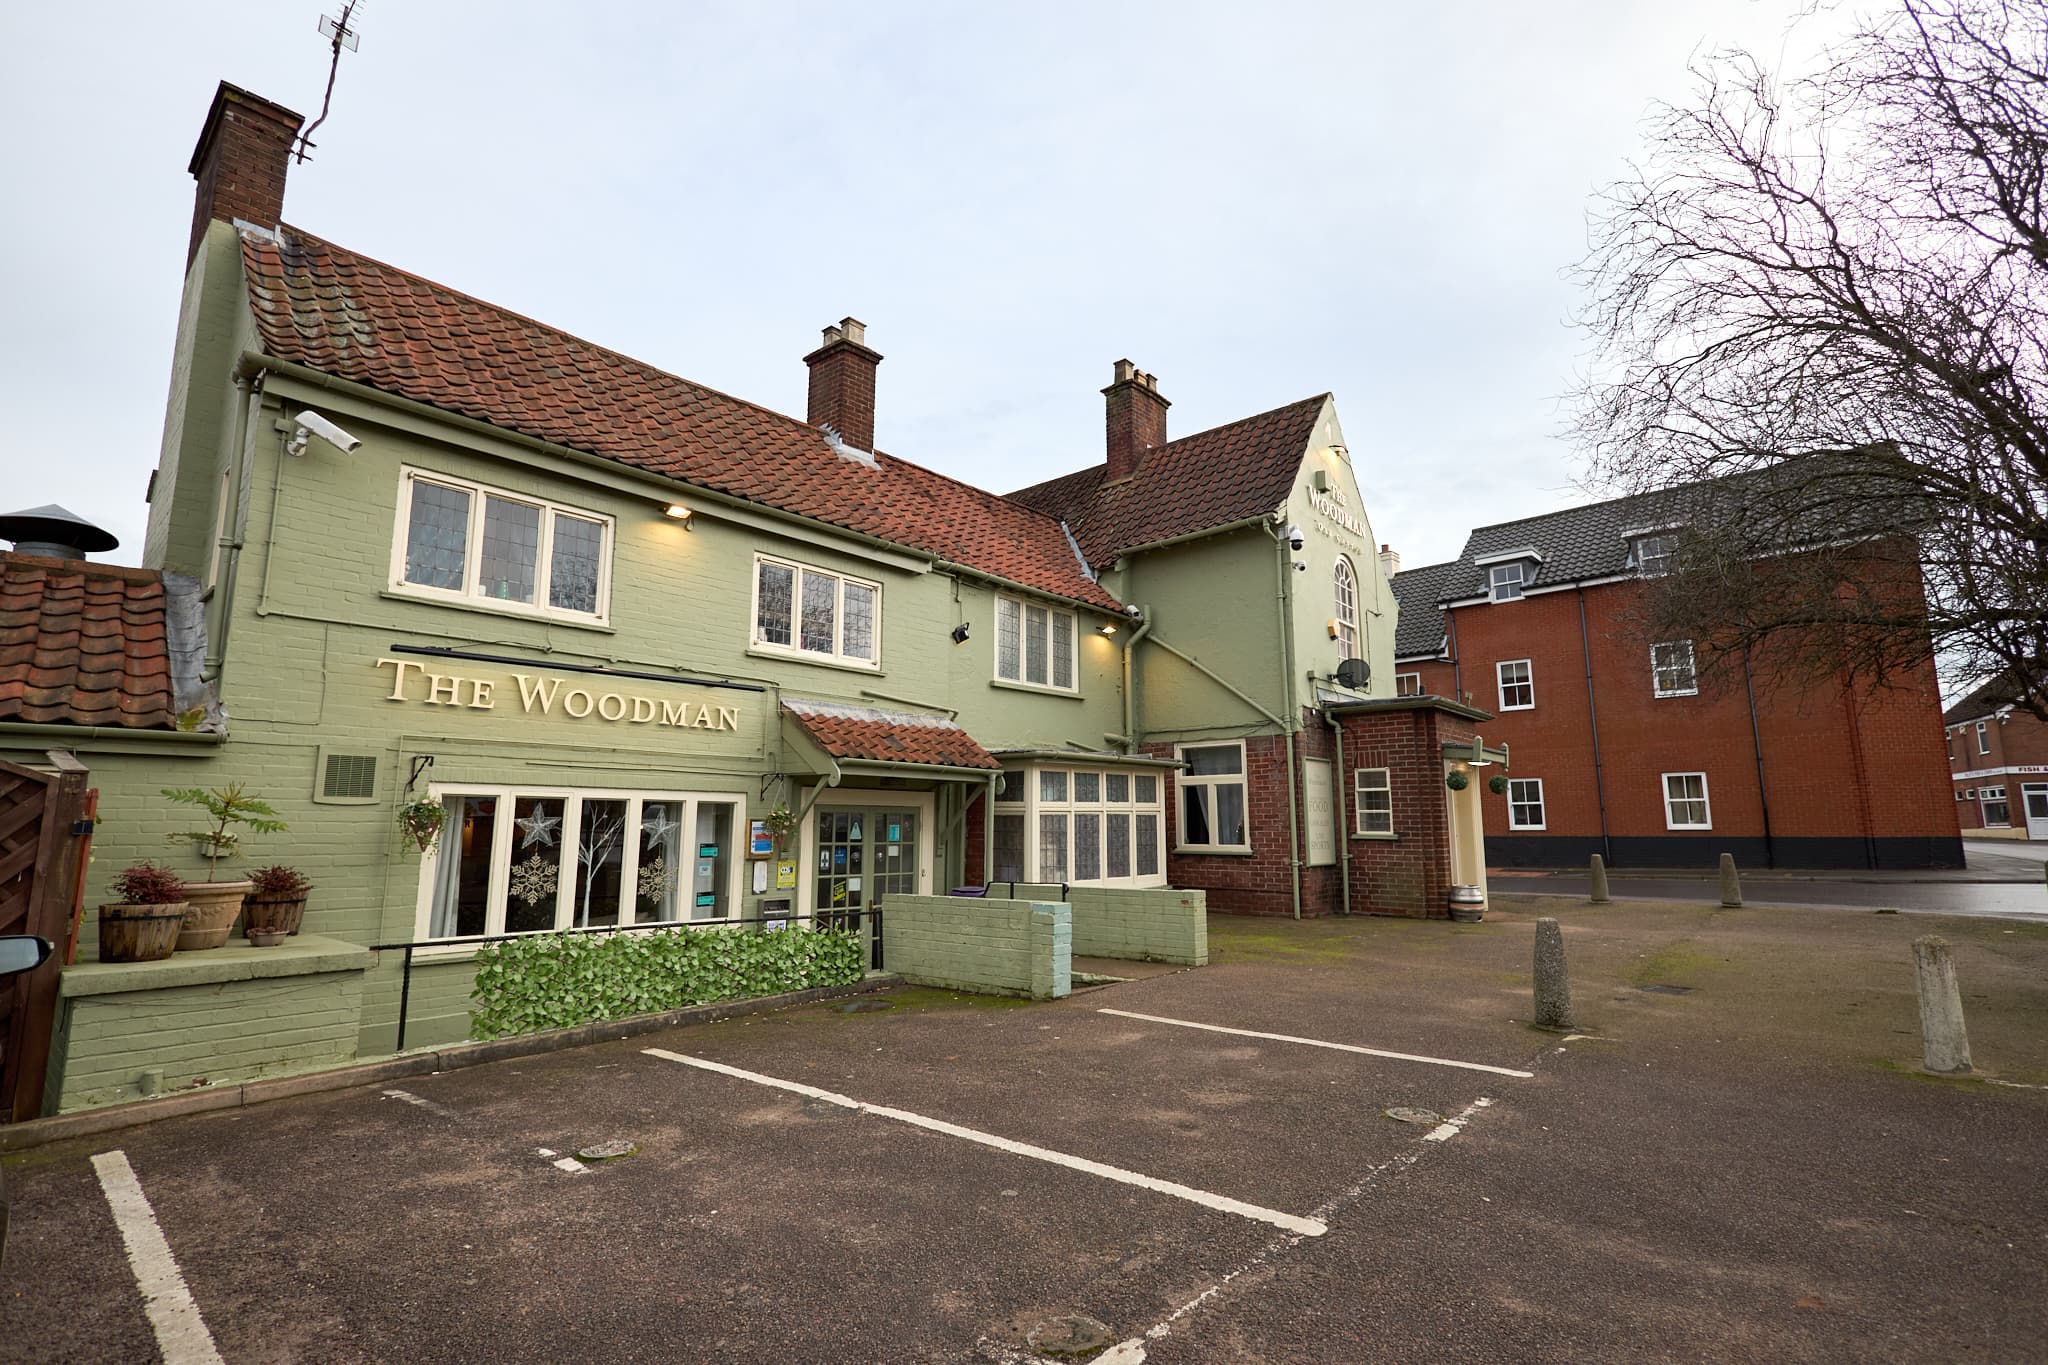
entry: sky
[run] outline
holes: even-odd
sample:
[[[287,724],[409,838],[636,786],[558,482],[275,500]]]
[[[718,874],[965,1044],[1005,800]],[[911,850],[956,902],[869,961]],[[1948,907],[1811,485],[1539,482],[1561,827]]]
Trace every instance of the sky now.
[[[1337,4],[540,3],[368,0],[311,159],[291,169],[286,222],[706,385],[802,417],[808,352],[840,316],[860,317],[880,352],[876,444],[893,454],[1002,492],[1103,459],[1102,390],[1120,356],[1157,375],[1175,437],[1332,391],[1374,530],[1413,566],[1455,556],[1469,528],[1584,501],[1563,407],[1588,342],[1572,325],[1591,192],[1625,172],[1653,101],[1686,97],[1689,60],[1734,42],[1777,60],[1798,0],[1471,0],[1457,5]],[[225,79],[315,117],[330,57],[316,24],[342,0],[187,0],[182,5],[9,5],[0,10],[0,318],[0,511],[56,501],[119,535],[118,563],[140,558],[146,481],[157,459],[194,187],[186,166],[217,81]],[[1843,18],[1825,10],[1793,31],[1794,52]]]

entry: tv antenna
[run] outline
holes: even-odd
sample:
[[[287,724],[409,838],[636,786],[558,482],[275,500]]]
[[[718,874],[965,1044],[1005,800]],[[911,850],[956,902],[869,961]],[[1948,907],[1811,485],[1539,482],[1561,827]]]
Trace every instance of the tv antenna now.
[[[320,114],[301,134],[296,161],[303,163],[312,147],[311,135],[327,118],[340,57],[343,50],[356,51],[359,46],[359,32],[353,23],[356,13],[363,7],[363,0],[345,0],[338,19],[323,15],[317,28],[323,37],[329,38],[332,57]]]

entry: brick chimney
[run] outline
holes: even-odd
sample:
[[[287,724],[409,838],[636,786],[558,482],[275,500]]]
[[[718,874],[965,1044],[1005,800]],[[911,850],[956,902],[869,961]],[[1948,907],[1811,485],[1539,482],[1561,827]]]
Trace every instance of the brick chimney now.
[[[1401,571],[1401,555],[1386,543],[1382,543],[1379,552],[1379,559],[1384,575],[1390,580]]]
[[[1115,361],[1113,383],[1102,391],[1106,398],[1107,461],[1109,482],[1132,477],[1147,451],[1167,443],[1166,411],[1170,403],[1158,393],[1155,376],[1139,371],[1129,359]]]
[[[874,430],[877,368],[883,357],[865,345],[865,324],[849,316],[836,325],[823,329],[823,345],[803,358],[809,369],[808,422],[815,426],[831,425],[846,444],[865,453],[875,450]]]
[[[241,220],[270,229],[281,222],[288,162],[304,117],[223,81],[218,88],[188,168],[198,184],[187,266],[196,255],[211,220]]]

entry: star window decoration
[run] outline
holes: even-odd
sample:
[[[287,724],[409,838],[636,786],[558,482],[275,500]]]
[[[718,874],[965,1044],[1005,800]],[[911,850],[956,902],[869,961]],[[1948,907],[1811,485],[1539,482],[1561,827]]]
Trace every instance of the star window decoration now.
[[[555,842],[555,832],[561,821],[560,815],[548,815],[543,808],[537,806],[530,815],[515,822],[523,834],[521,849],[530,848],[538,845],[552,847]]]
[[[650,847],[662,846],[670,833],[679,828],[679,823],[668,818],[666,805],[662,804],[648,804],[644,810],[642,831],[645,844]]]

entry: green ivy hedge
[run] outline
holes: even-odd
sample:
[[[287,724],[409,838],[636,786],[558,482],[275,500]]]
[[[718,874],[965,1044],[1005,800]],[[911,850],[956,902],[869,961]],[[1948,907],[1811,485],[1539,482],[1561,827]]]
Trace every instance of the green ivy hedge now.
[[[680,928],[649,933],[550,933],[486,946],[476,953],[470,1037],[482,1041],[703,1004],[855,982],[863,976],[863,943],[848,931],[785,929],[756,934],[731,930]]]

